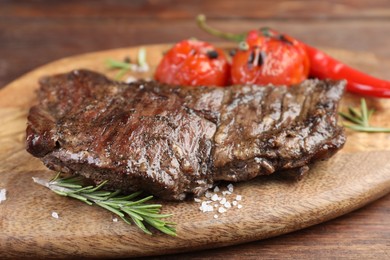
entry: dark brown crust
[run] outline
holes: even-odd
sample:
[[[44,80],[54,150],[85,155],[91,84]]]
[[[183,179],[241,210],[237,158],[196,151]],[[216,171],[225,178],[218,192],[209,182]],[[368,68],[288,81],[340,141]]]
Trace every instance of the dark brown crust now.
[[[28,119],[27,136],[27,151],[39,158],[51,169],[85,176],[96,182],[109,179],[108,187],[131,191],[142,189],[164,199],[182,200],[189,194],[199,195],[219,180],[242,181],[280,170],[294,169],[298,172],[305,172],[309,163],[328,158],[340,149],[346,141],[343,129],[337,125],[337,107],[344,89],[344,82],[311,80],[290,88],[283,87],[235,86],[225,88],[168,86],[154,82],[137,82],[130,84],[114,82],[95,72],[80,70],[41,79],[39,94],[40,103],[31,108]]]

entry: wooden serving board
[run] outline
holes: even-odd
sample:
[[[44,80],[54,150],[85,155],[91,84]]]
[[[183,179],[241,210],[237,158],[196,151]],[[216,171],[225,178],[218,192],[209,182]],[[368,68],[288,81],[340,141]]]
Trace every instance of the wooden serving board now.
[[[78,201],[56,195],[45,188],[33,183],[32,177],[51,178],[54,173],[45,168],[40,161],[26,152],[24,143],[27,111],[29,107],[36,102],[35,93],[38,79],[45,75],[67,72],[73,69],[86,68],[99,71],[111,77],[116,73],[105,68],[104,62],[107,58],[122,59],[126,56],[135,59],[138,49],[134,47],[93,53],[62,59],[39,68],[14,81],[0,91],[0,188],[7,189],[7,199],[0,203],[0,257],[15,257],[19,256],[40,257],[123,257],[156,255],[232,245],[279,235],[313,225],[336,217],[356,209],[390,192],[390,134],[369,134],[347,131],[348,140],[344,149],[328,161],[315,164],[308,175],[298,182],[276,177],[261,177],[249,182],[236,184],[234,194],[242,195],[242,209],[234,208],[214,219],[214,213],[200,213],[198,203],[190,201],[181,203],[163,202],[163,211],[175,214],[171,220],[177,223],[177,238],[157,233],[150,237],[133,226],[129,226],[122,222],[113,222],[113,215],[97,207],[89,206]],[[382,61],[368,53],[358,54],[340,50],[326,50],[327,52],[352,65],[373,73]],[[376,109],[372,123],[390,127],[390,100],[378,99],[367,99],[368,105]],[[169,45],[147,45],[147,62],[154,68]],[[347,94],[342,102],[342,110],[347,105],[358,105],[360,97]],[[133,76],[146,78],[152,75],[146,73]],[[51,217],[52,211],[60,214],[58,219]]]

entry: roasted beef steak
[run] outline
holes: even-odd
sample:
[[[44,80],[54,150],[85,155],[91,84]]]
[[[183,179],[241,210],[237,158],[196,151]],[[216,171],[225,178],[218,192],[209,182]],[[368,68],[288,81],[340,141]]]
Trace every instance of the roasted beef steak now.
[[[44,78],[40,81],[39,104],[32,107],[28,116],[27,139],[27,150],[33,155],[40,158],[48,168],[58,171],[82,175],[96,182],[108,180],[108,187],[120,189],[124,191],[145,190],[163,199],[182,200],[189,194],[199,195],[212,186],[214,182],[222,180],[234,182],[248,180],[258,176],[286,170],[306,171],[310,163],[330,157],[344,145],[345,139],[343,128],[337,125],[337,108],[345,86],[344,81],[318,80],[308,80],[299,85],[291,87],[256,86],[200,87],[169,86],[155,82],[140,81],[129,84],[112,81],[100,74],[85,70],[79,70]]]

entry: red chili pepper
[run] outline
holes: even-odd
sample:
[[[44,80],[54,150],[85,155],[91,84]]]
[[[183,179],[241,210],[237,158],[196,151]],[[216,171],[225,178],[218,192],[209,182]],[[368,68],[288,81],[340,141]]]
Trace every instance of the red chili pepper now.
[[[380,79],[374,77],[359,71],[329,56],[323,52],[310,46],[305,45],[311,64],[310,75],[322,79],[326,78],[337,79],[347,79],[347,90],[351,92],[367,96],[384,97],[390,98],[390,82]]]

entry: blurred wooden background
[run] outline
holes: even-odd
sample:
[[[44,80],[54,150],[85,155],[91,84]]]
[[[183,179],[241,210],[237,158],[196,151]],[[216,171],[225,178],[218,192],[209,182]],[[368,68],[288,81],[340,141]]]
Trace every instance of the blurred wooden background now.
[[[390,60],[390,0],[300,1],[262,1],[228,0],[201,1],[191,0],[187,1],[171,0],[164,1],[152,0],[115,1],[109,0],[64,1],[54,0],[49,1],[27,0],[0,0],[0,88],[25,73],[41,65],[59,58],[82,53],[141,44],[175,42],[184,38],[193,37],[213,41],[217,40],[196,28],[194,17],[200,13],[206,14],[211,24],[221,29],[233,32],[243,32],[253,28],[269,26],[296,37],[309,44],[372,53],[384,59]],[[237,246],[165,257],[193,259],[210,257],[227,259],[238,258],[287,258],[304,259],[320,258],[390,259],[390,195],[387,196],[361,209],[329,222],[279,237]],[[387,63],[380,75],[390,79],[390,63]]]

